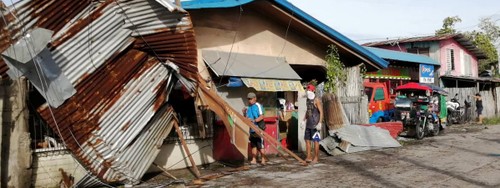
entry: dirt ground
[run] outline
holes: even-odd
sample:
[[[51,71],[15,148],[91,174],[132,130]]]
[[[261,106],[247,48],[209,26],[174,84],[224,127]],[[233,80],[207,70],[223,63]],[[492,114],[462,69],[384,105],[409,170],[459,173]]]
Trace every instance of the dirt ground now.
[[[433,137],[427,137],[422,140],[416,140],[404,137],[400,141],[404,147],[367,151],[336,156],[328,156],[323,152],[319,163],[314,165],[302,166],[296,161],[291,158],[287,161],[281,158],[273,158],[267,166],[257,165],[248,166],[237,169],[215,164],[203,168],[202,174],[210,174],[221,177],[203,182],[203,185],[194,185],[187,180],[193,177],[188,172],[184,172],[183,181],[160,180],[153,178],[149,182],[158,182],[157,186],[166,185],[165,181],[169,181],[168,185],[195,187],[500,187],[500,126],[458,125],[449,126],[443,135]],[[141,186],[153,185],[146,183]]]

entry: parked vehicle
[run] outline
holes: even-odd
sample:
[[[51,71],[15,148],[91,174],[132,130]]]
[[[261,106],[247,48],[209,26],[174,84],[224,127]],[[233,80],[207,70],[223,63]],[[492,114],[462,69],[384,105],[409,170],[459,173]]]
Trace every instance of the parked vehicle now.
[[[463,123],[465,119],[464,114],[465,116],[465,108],[462,106],[460,104],[457,97],[458,96],[458,92],[454,97],[449,100],[451,101],[447,101],[446,104],[448,112],[448,115],[447,119],[449,124],[458,123],[458,124],[462,124]]]
[[[417,139],[421,139],[427,135],[437,136],[442,128],[446,127],[446,116],[447,114],[446,101],[445,97],[447,93],[442,88],[425,84],[415,83],[409,83],[395,88],[398,95],[395,102],[395,120],[402,121],[403,123],[404,130],[408,132],[414,132],[414,134]]]
[[[371,124],[379,122],[386,122],[391,120],[393,116],[394,112],[394,106],[393,99],[391,98],[389,90],[385,83],[364,82],[364,89],[365,93],[368,97],[369,102],[368,103],[369,119],[369,123]]]

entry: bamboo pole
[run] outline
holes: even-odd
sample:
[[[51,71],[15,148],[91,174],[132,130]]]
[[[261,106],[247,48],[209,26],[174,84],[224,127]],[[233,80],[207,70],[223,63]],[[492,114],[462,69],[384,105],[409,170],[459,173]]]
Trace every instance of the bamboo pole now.
[[[190,162],[192,166],[192,168],[195,174],[196,178],[200,178],[200,173],[192,157],[191,153],[188,148],[186,143],[183,137],[183,135],[179,127],[178,122],[179,121],[174,121],[174,126],[178,135],[185,152],[186,152],[186,155],[188,155]]]

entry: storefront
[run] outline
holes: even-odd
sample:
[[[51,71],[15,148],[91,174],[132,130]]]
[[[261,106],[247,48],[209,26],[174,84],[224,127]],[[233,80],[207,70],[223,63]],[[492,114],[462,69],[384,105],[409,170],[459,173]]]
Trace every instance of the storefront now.
[[[439,63],[433,60],[428,56],[409,53],[395,51],[370,47],[364,47],[368,50],[382,58],[390,62],[389,66],[390,67],[373,72],[366,72],[365,77],[366,81],[386,83],[392,95],[396,87],[411,82],[425,83],[432,84],[436,84],[436,74],[434,74],[439,66]]]
[[[297,108],[298,92],[303,90],[300,77],[282,57],[265,56],[250,54],[220,52],[222,51],[203,50],[202,55],[206,64],[210,69],[214,83],[217,83],[216,87],[220,96],[230,104],[233,108],[238,110],[243,108],[248,105],[246,97],[248,92],[252,92],[256,93],[258,102],[264,107],[264,119],[267,125],[266,132],[281,142],[286,147],[289,133],[298,131],[291,130],[288,125],[292,124],[296,125],[299,123],[289,123],[294,113],[297,117]],[[216,148],[226,148],[222,145],[228,145],[226,136],[214,135],[214,157],[219,156],[219,152],[225,152],[222,156],[231,158],[226,152],[235,153],[225,149],[220,151]],[[277,154],[277,150],[268,144],[265,144],[267,154]],[[218,130],[217,133],[224,134],[226,130]],[[217,139],[226,139],[226,141]],[[219,128],[225,127],[221,125]]]
[[[373,72],[367,72],[365,75],[365,79],[370,82],[375,82],[386,83],[390,90],[392,91],[397,87],[404,84],[411,82],[418,82],[418,69],[415,67],[389,65],[389,67],[385,69],[383,69]]]

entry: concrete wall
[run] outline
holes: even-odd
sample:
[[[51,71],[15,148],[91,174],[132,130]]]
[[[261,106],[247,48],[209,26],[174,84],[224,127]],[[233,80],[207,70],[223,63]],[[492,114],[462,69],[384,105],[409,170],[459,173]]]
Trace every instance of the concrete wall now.
[[[199,50],[199,70],[206,79],[208,75],[208,71],[203,61],[201,50],[206,49],[239,53],[245,53],[269,56],[285,57],[286,61],[290,64],[313,65],[325,65],[324,58],[326,54],[326,47],[318,44],[308,38],[304,37],[290,29],[286,37],[287,23],[277,23],[264,16],[250,9],[245,9],[242,14],[240,22],[238,24],[239,8],[233,9],[215,9],[199,11],[190,11],[193,20],[197,43]]]
[[[33,166],[32,187],[59,187],[62,176],[61,169],[69,175],[73,176],[76,184],[86,173],[86,170],[79,164],[67,150],[60,150],[56,151],[40,152],[35,153],[33,160]]]
[[[2,124],[1,131],[1,163],[0,167],[1,173],[0,179],[1,187],[29,187],[31,183],[31,162],[30,137],[28,131],[28,110],[26,105],[27,93],[27,83],[25,79],[12,81],[13,80],[5,79],[0,81],[0,119]]]
[[[191,165],[188,157],[184,151],[180,143],[174,143],[170,144],[164,144],[162,147],[160,152],[156,158],[154,162],[159,165],[168,170],[180,169],[185,168]],[[212,139],[207,139],[205,140],[186,140],[189,149],[196,164],[197,165],[207,164],[214,162],[212,148]],[[161,170],[153,166],[147,172],[160,172]]]

